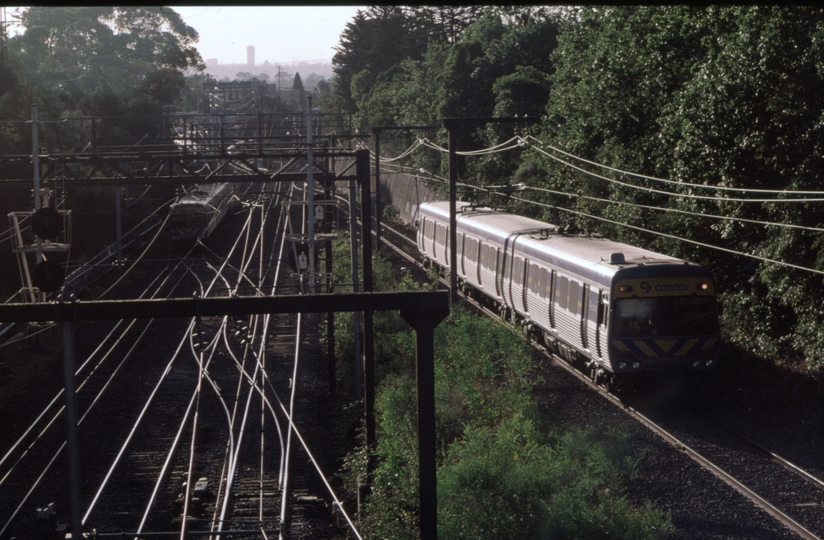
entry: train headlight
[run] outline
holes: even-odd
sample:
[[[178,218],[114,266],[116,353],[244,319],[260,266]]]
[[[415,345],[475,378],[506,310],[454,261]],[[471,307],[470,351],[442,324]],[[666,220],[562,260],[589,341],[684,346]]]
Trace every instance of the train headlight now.
[[[705,366],[709,368],[710,367],[714,364],[714,360],[713,359],[709,359],[705,361]]]
[[[639,369],[641,365],[641,363],[637,361],[632,363],[632,368],[635,369]]]
[[[703,282],[696,284],[696,289],[701,291],[705,291],[709,289],[709,283]]]
[[[630,285],[622,285],[619,287],[619,291],[623,293],[628,293],[633,291],[633,287]]]
[[[623,370],[627,368],[627,363],[625,362],[621,362],[618,367],[619,367],[619,369]]]
[[[694,362],[693,360],[693,367],[696,368],[700,367],[701,362],[699,360],[695,360]]]

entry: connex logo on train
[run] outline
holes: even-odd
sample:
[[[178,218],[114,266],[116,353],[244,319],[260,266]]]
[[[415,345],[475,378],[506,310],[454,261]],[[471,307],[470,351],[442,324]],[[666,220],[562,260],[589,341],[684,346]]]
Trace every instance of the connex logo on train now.
[[[653,291],[657,293],[666,292],[685,292],[689,290],[689,285],[685,283],[658,284],[653,287],[646,281],[640,282],[640,287],[646,295]]]

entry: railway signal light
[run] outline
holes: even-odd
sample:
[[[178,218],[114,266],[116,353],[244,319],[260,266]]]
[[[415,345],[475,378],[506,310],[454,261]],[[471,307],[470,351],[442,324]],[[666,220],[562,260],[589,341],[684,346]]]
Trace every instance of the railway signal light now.
[[[32,216],[31,228],[34,234],[43,239],[52,239],[57,238],[60,233],[63,232],[63,218],[55,208],[47,207],[36,210]]]
[[[44,292],[49,293],[57,291],[63,286],[65,278],[65,273],[62,265],[55,261],[51,260],[43,260],[35,266],[32,276],[32,284]]]

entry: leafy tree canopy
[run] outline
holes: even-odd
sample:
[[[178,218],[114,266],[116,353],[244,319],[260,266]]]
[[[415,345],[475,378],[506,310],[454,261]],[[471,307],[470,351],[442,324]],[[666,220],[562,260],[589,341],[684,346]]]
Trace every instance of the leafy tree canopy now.
[[[174,10],[164,7],[113,7],[109,6],[61,7],[33,6],[21,13],[22,33],[9,41],[11,63],[20,76],[28,98],[46,105],[46,113],[57,116],[63,112],[79,109],[85,114],[124,113],[130,100],[144,95],[158,104],[157,109],[175,99],[183,85],[181,70],[205,68],[194,45],[198,38],[197,32],[185,23]]]

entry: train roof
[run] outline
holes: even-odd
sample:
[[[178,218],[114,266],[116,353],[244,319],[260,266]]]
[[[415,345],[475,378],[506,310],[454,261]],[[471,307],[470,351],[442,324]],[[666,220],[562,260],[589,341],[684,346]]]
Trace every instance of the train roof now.
[[[175,207],[195,205],[199,206],[212,204],[217,200],[226,196],[229,192],[230,188],[229,184],[223,183],[211,183],[213,184],[195,185],[191,191],[184,195],[178,198],[178,200],[172,204],[173,209]]]
[[[598,236],[565,233],[557,226],[519,215],[495,211],[489,208],[475,207],[465,202],[457,202],[459,227],[478,235],[502,244],[508,239],[516,238],[520,251],[532,256],[550,260],[554,264],[585,275],[595,280],[611,279],[619,273],[626,274],[622,278],[645,277],[654,273],[658,275],[684,272],[708,275],[709,271],[703,267],[680,259],[627,244],[617,242]],[[449,216],[449,201],[435,201],[421,204],[420,210],[423,215],[430,214],[448,222]],[[671,269],[665,269],[668,264]],[[688,271],[685,266],[691,267]]]

